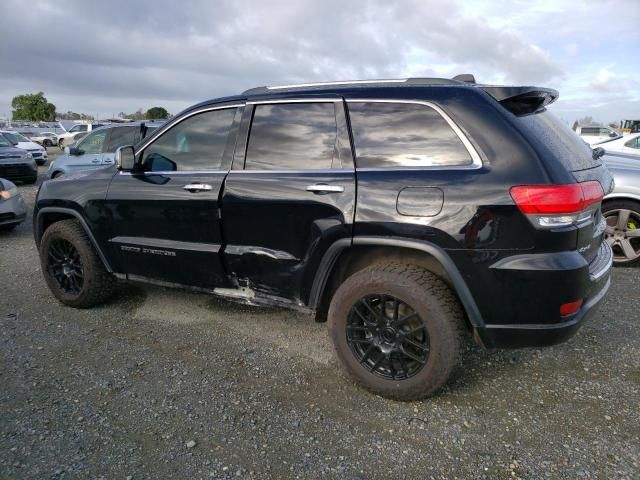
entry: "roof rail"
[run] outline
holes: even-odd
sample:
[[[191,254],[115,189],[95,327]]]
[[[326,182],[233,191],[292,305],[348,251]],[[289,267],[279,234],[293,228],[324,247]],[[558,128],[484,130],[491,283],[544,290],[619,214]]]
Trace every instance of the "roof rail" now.
[[[243,95],[275,92],[294,89],[341,86],[358,85],[393,84],[418,85],[428,85],[457,84],[461,83],[458,79],[428,78],[424,78],[414,77],[416,78],[392,79],[381,79],[359,80],[320,82],[295,84],[272,86],[262,86],[249,89],[243,92]]]

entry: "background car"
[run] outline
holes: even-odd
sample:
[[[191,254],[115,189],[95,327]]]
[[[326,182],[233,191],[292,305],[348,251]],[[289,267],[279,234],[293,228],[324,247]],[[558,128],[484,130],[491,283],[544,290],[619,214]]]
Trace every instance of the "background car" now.
[[[62,150],[66,146],[70,145],[73,141],[73,137],[78,133],[87,133],[95,130],[98,128],[103,126],[105,124],[94,123],[96,124],[77,124],[65,133],[58,135],[58,145]]]
[[[6,179],[0,178],[0,232],[11,230],[24,221],[27,215],[27,207],[22,196],[15,185],[10,181]]]
[[[0,134],[6,139],[15,147],[27,151],[31,154],[37,165],[44,165],[48,159],[48,155],[45,148],[33,142],[24,136],[17,132],[4,130],[5,131],[0,131]]]
[[[636,133],[599,143],[593,146],[602,147],[608,153],[610,152],[621,153],[640,156],[640,133]]]
[[[34,183],[37,179],[37,165],[31,154],[27,151],[14,147],[12,143],[4,136],[0,134],[0,177],[16,181],[23,181],[27,183]]]
[[[578,126],[576,129],[576,133],[586,142],[591,145],[607,140],[615,139],[621,136],[617,131],[609,127],[604,127],[597,125],[590,125],[588,126]]]
[[[56,134],[52,132],[42,132],[31,135],[29,138],[31,141],[37,143],[46,147],[50,147],[58,144],[58,139]]]
[[[65,148],[65,153],[52,162],[47,173],[47,178],[55,178],[84,170],[88,170],[113,165],[116,148],[125,145],[131,145],[137,143],[148,134],[157,128],[162,123],[146,122],[131,122],[124,124],[111,124],[100,128],[88,133],[84,132],[77,135],[86,135],[74,144]]]
[[[602,209],[607,225],[605,231],[605,238],[611,246],[614,253],[614,264],[620,266],[628,266],[640,264],[640,156],[617,153],[607,153],[602,158],[607,167],[614,177],[615,181],[615,190],[604,198]]]

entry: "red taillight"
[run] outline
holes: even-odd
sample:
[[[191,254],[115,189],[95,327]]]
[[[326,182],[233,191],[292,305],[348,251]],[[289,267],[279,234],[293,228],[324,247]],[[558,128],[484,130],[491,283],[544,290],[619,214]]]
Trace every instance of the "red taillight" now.
[[[575,301],[566,303],[560,306],[560,316],[566,316],[571,315],[577,312],[583,304],[583,300],[580,299]]]
[[[556,215],[569,215],[583,211],[589,206],[602,200],[604,192],[599,182],[594,181],[566,185],[544,185],[520,186],[512,187],[510,191],[512,197],[519,208],[524,214],[543,215],[547,214]]]

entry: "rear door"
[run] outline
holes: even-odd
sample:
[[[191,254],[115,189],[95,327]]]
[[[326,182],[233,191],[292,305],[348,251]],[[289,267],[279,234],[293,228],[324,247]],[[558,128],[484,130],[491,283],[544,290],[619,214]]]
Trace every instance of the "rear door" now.
[[[227,285],[219,253],[223,242],[220,222],[219,195],[231,163],[236,131],[236,116],[241,116],[242,106],[235,104],[203,108],[189,113],[177,119],[163,132],[141,147],[137,155],[140,161],[140,168],[132,173],[119,172],[113,177],[107,196],[104,222],[108,229],[108,248],[115,264],[114,271],[125,273],[132,279],[151,280],[208,289]]]
[[[227,244],[224,255],[228,270],[239,285],[262,294],[286,299],[298,304],[305,304],[320,260],[331,244],[340,239],[351,239],[355,204],[355,178],[353,162],[342,98],[333,98],[255,102],[248,105],[243,122],[245,133],[236,150],[233,169],[227,178],[222,199],[223,211],[223,228]]]

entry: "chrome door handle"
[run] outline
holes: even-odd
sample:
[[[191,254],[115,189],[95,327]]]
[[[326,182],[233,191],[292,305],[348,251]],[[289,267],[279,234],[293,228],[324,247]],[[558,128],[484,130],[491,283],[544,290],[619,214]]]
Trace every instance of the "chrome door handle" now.
[[[195,184],[188,184],[183,187],[183,189],[192,192],[192,193],[202,191],[210,191],[214,188],[211,185],[207,184],[197,183],[193,183]]]
[[[306,191],[317,193],[337,193],[344,192],[344,187],[336,185],[318,184],[314,184],[316,185],[311,185],[306,187]]]

